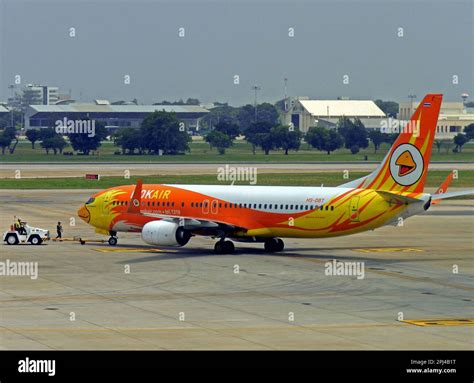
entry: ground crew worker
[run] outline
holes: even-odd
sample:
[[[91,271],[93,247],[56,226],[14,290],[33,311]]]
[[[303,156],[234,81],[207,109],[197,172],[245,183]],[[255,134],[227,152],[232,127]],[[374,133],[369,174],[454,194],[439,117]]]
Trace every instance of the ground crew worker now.
[[[26,229],[25,230],[24,224],[21,219],[22,218],[18,218],[18,220],[16,228],[19,234],[21,235],[25,235],[27,234]]]
[[[63,229],[61,223],[62,222],[58,222],[56,229],[57,230],[57,234],[56,239],[61,239],[62,237],[62,233]]]

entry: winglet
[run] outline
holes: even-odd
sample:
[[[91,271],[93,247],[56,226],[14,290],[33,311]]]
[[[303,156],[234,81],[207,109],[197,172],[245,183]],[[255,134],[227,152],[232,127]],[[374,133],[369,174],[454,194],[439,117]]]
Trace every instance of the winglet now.
[[[440,194],[442,194],[446,193],[449,186],[454,176],[454,172],[452,172],[451,171],[445,180],[436,191],[433,197],[436,198],[435,196],[439,197]],[[439,204],[441,201],[441,199],[433,199],[432,202],[432,204]]]
[[[131,199],[128,210],[128,213],[134,213],[139,214],[140,212],[141,199],[142,185],[142,180],[138,179],[133,193]]]

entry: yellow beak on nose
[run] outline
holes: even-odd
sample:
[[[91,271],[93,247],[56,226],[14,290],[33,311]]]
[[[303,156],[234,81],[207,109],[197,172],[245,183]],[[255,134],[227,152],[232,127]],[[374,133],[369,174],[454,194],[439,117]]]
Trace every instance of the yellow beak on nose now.
[[[90,218],[90,214],[88,210],[84,204],[77,212],[78,216],[84,221],[87,223],[89,223]]]

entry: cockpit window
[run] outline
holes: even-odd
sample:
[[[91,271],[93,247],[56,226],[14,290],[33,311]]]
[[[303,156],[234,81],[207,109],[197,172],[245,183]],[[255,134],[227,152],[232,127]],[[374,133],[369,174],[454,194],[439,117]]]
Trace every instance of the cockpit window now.
[[[89,198],[89,200],[85,203],[86,205],[89,204],[93,203],[95,200],[95,198],[91,198],[93,197]]]

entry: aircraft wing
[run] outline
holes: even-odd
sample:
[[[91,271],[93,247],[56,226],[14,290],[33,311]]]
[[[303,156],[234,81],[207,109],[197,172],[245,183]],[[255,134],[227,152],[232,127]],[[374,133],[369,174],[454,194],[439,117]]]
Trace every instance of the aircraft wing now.
[[[243,230],[246,230],[246,228],[230,224],[220,221],[199,219],[191,217],[186,217],[174,215],[151,213],[145,212],[143,211],[139,213],[144,216],[151,217],[166,221],[175,223],[189,230],[197,230],[204,229],[208,231],[222,231],[231,232]]]

